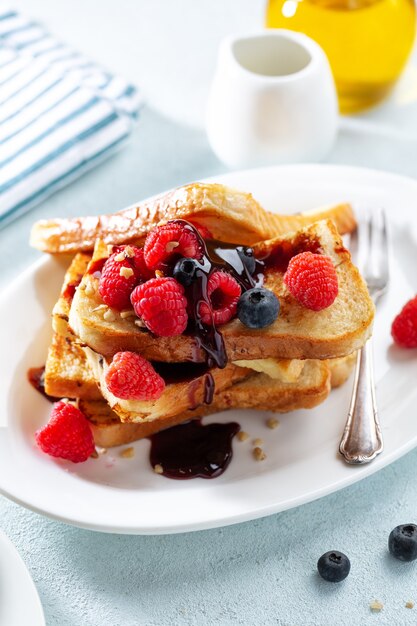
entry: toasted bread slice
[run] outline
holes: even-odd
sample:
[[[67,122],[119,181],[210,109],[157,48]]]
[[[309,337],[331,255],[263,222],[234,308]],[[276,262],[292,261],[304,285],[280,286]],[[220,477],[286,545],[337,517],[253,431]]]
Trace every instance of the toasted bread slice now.
[[[257,244],[253,248],[258,258],[265,258],[272,254],[278,261],[265,272],[264,285],[278,296],[281,306],[280,315],[274,323],[262,330],[248,329],[237,318],[222,326],[221,330],[229,360],[262,359],[266,358],[297,359],[311,358],[324,359],[344,356],[360,348],[371,334],[374,308],[365,284],[343,244],[334,224],[329,220],[316,223],[293,234]],[[135,316],[123,319],[116,310],[109,314],[98,293],[98,276],[94,270],[108,255],[107,245],[100,241],[96,245],[92,261],[75,294],[71,307],[69,319],[70,327],[80,340],[95,351],[109,358],[122,349],[140,352],[145,358],[155,361],[179,362],[191,360],[205,361],[205,356],[194,337],[185,334],[177,337],[156,337],[136,324]],[[283,276],[288,260],[293,254],[312,249],[330,256],[336,268],[339,286],[339,294],[331,306],[319,312],[312,311],[300,305],[288,291],[283,282]]]
[[[93,375],[100,388],[102,394],[111,407],[123,422],[149,421],[168,418],[186,410],[194,408],[205,402],[211,403],[211,394],[210,389],[221,391],[238,381],[246,378],[253,373],[251,369],[242,368],[229,363],[222,369],[215,367],[209,370],[204,364],[186,363],[167,364],[163,363],[154,363],[154,366],[166,382],[166,386],[160,398],[156,400],[127,400],[118,398],[110,392],[106,384],[105,378],[110,363],[107,359],[88,348],[84,348]]]
[[[303,368],[307,366],[307,376],[298,378],[297,384],[287,385],[285,378],[270,380],[267,392],[265,374],[257,384],[253,378],[261,375],[253,375],[236,389],[240,393],[233,396],[225,391],[216,393],[212,405],[202,404],[194,410],[184,411],[178,415],[148,422],[132,423],[123,423],[104,400],[97,386],[82,349],[74,343],[56,335],[48,353],[45,374],[45,385],[47,393],[56,397],[64,397],[79,398],[80,408],[90,421],[97,446],[109,447],[126,444],[187,420],[230,408],[238,408],[239,405],[233,406],[233,402],[251,401],[251,408],[282,412],[300,408],[308,408],[324,399],[327,382],[323,366],[325,362],[330,371],[332,387],[340,385],[348,378],[354,365],[355,355],[319,363],[316,370],[310,361],[303,361]],[[255,405],[256,399],[259,399],[259,404]],[[285,377],[285,366],[282,371]]]
[[[271,380],[266,374],[255,374],[231,386],[225,390],[216,392],[212,405],[201,405],[193,410],[185,411],[177,415],[148,422],[122,423],[116,414],[105,401],[80,400],[79,406],[90,422],[96,444],[105,448],[130,443],[186,421],[232,408],[253,409],[282,413],[304,408],[312,408],[325,400],[330,392],[330,368],[325,362],[307,360],[297,383],[287,383],[277,380]]]
[[[45,392],[52,397],[77,398],[82,398],[92,400],[102,400],[102,395],[94,377],[87,363],[83,349],[75,342],[68,338],[54,333],[51,344],[49,347],[45,367],[44,380]]]
[[[222,185],[195,183],[174,190],[114,214],[108,215],[38,221],[32,228],[30,244],[39,250],[51,253],[73,253],[93,250],[96,239],[101,239],[106,243],[139,243],[153,227],[172,219],[183,219],[203,225],[209,229],[216,240],[245,245],[251,245],[261,240],[269,239],[288,232],[296,230],[320,219],[333,219],[341,234],[354,231],[356,223],[351,206],[346,203],[294,215],[278,215],[265,211],[250,194],[228,188]]]
[[[251,377],[231,387],[227,391],[221,392],[212,405],[202,405],[193,411],[188,411],[163,421],[159,421],[136,423],[122,423],[118,417],[104,400],[95,401],[87,400],[79,400],[80,408],[89,420],[93,433],[96,445],[106,448],[128,444],[156,433],[164,429],[181,423],[188,420],[202,417],[223,410],[235,408],[243,404],[243,398],[259,397],[259,405],[255,406],[253,399],[250,408],[282,413],[302,408],[312,408],[314,402],[318,404],[327,397],[327,378],[321,368],[312,375],[310,362],[306,360],[308,378],[300,379],[297,384],[290,387],[286,386],[284,394],[280,394],[284,388],[285,383],[274,381],[267,388],[265,378],[257,381],[258,376]],[[331,374],[331,386],[339,386],[345,382],[351,373],[355,360],[355,355],[349,355],[340,359],[330,360],[326,362]],[[230,405],[226,407],[226,398]],[[239,405],[233,406],[236,401]]]
[[[91,259],[91,254],[81,253],[77,253],[74,257],[67,270],[64,279],[59,298],[53,308],[52,315],[52,322],[53,330],[62,336],[73,335],[68,329],[68,322],[70,309],[74,294],[80,283]]]

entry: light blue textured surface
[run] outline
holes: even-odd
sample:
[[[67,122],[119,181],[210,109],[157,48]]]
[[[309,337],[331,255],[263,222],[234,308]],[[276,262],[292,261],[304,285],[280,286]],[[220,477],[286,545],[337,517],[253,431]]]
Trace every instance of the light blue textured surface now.
[[[388,555],[386,546],[389,532],[397,523],[417,522],[417,450],[363,482],[314,503],[269,518],[222,529],[175,536],[153,537],[130,537],[92,533],[49,521],[0,498],[0,524],[19,550],[37,584],[49,626],[187,626],[275,624],[281,626],[416,625],[417,609],[405,609],[406,601],[417,601],[417,564],[398,563]],[[128,148],[0,233],[0,285],[4,285],[39,255],[26,246],[31,222],[41,217],[110,211],[167,188],[191,180],[218,174],[224,171],[208,147],[203,131],[190,128],[155,111],[162,108],[161,99],[154,98],[144,113]],[[416,146],[402,147],[347,133],[342,134],[328,162],[367,165],[416,175]],[[350,577],[340,585],[328,585],[318,578],[314,569],[318,557],[330,548],[345,551],[353,562]],[[249,2],[229,0],[240,14],[240,27],[245,24],[241,16]],[[372,614],[368,605],[376,598],[384,604],[382,613]],[[206,0],[202,4],[207,12],[205,30],[210,29],[210,13]],[[146,29],[156,28],[155,15],[148,17]],[[145,12],[145,0],[137,3],[137,16]],[[81,11],[81,3],[76,1],[71,6]],[[45,2],[53,13],[53,2]],[[224,28],[234,29],[230,20]],[[123,72],[120,62],[115,71]],[[107,12],[111,3],[103,3]]]

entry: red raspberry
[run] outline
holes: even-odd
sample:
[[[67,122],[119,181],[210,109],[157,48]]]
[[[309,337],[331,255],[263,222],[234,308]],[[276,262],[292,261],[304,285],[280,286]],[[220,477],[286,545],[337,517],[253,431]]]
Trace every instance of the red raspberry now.
[[[207,285],[207,294],[211,304],[211,309],[205,301],[200,304],[199,313],[203,323],[210,324],[212,320],[215,325],[223,324],[229,321],[236,313],[238,300],[241,294],[241,287],[233,277],[226,272],[220,271],[215,271],[209,277]]]
[[[207,227],[196,222],[190,222],[197,230],[202,238],[205,240],[213,239],[213,235]]]
[[[148,329],[156,335],[162,337],[181,335],[187,326],[188,318],[186,309],[187,305],[187,301],[184,295],[184,287],[173,278],[169,277],[161,277],[152,279],[136,287],[131,295],[131,302],[135,311],[136,315],[142,319]]]
[[[76,463],[86,461],[95,450],[93,435],[85,416],[78,408],[71,404],[60,401],[53,406],[50,419],[47,425],[35,433],[36,442],[42,451],[54,457],[62,458]]]
[[[148,268],[156,268],[162,263],[167,261],[170,257],[178,255],[189,258],[201,259],[203,254],[200,243],[195,233],[187,227],[187,225],[181,222],[169,222],[153,229],[147,236],[144,245],[144,257]]]
[[[338,281],[336,271],[329,256],[308,252],[303,252],[291,258],[286,272],[284,276],[284,282],[290,292],[298,302],[307,308],[315,311],[319,311],[328,307],[333,303],[338,293]]]
[[[391,333],[394,340],[397,345],[404,348],[417,348],[417,296],[416,296],[405,304],[400,313],[395,318],[392,324]]]
[[[99,293],[105,304],[120,311],[130,306],[130,295],[134,287],[141,281],[146,280],[149,276],[149,271],[146,267],[144,260],[144,254],[143,250],[134,246],[114,246],[112,255],[108,258],[103,267],[99,283]],[[122,274],[126,269],[126,275]]]
[[[106,385],[111,393],[118,398],[132,400],[156,400],[161,396],[165,388],[165,383],[163,379],[154,369],[151,363],[138,354],[131,352],[118,352],[114,356],[105,376]]]

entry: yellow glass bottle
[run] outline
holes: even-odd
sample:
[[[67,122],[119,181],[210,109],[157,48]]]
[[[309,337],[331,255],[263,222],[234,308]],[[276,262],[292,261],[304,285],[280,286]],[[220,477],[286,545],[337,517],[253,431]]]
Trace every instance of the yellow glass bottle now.
[[[389,92],[398,78],[407,60],[413,44],[416,29],[415,0],[269,0],[266,17],[267,27],[283,28],[303,32],[318,42],[325,51],[332,67],[338,93],[340,110],[345,113],[358,111],[373,105],[383,99]]]

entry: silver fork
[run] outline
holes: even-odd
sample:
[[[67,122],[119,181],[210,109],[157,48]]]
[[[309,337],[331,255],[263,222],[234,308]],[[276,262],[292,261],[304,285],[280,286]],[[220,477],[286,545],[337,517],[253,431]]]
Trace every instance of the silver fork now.
[[[372,349],[372,340],[369,339],[357,355],[354,384],[349,411],[339,450],[348,464],[365,464],[373,460],[383,449],[383,441],[378,418],[375,391]],[[360,269],[367,285],[375,306],[388,287],[389,275],[388,242],[387,223],[385,211],[372,211],[371,217],[367,217],[364,224],[360,229],[359,240],[360,252],[366,245],[365,261]],[[358,235],[356,231],[351,238],[351,246],[353,254],[358,247]]]

